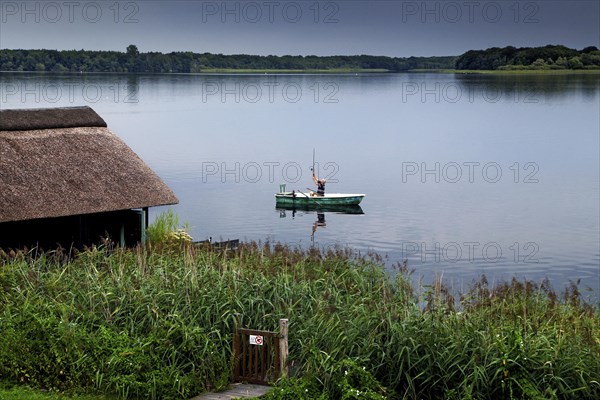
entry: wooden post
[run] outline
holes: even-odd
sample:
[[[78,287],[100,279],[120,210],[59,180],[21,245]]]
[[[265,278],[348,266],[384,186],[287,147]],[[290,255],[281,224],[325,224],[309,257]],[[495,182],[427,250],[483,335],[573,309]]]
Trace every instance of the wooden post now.
[[[126,224],[122,223],[120,229],[120,247],[123,248],[125,247],[125,225]]]
[[[280,335],[279,342],[280,340],[279,347],[280,355],[279,359],[280,363],[280,368],[282,377],[287,377],[288,373],[287,362],[288,352],[289,354],[288,347],[288,319],[280,319],[279,322]]]
[[[148,217],[148,208],[146,207],[147,208],[142,208],[141,213],[141,236],[140,238],[141,244],[146,244],[147,240]]]

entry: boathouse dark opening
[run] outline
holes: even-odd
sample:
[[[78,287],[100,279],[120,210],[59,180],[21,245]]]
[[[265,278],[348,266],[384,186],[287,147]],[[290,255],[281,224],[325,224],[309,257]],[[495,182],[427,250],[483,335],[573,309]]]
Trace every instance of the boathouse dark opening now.
[[[0,227],[0,242],[4,248],[38,248],[44,250],[53,250],[60,246],[63,247],[72,246],[79,248],[99,243],[124,246],[133,246],[145,240],[145,228],[147,224],[147,209],[143,210],[126,210],[102,213],[61,217],[2,223]]]
[[[119,138],[107,129],[105,121],[89,107],[73,107],[48,109],[0,110],[0,248],[38,247],[48,251],[59,246],[66,248],[87,246],[109,242],[117,245],[130,246],[145,240],[149,207],[178,203],[177,198],[158,176]]]

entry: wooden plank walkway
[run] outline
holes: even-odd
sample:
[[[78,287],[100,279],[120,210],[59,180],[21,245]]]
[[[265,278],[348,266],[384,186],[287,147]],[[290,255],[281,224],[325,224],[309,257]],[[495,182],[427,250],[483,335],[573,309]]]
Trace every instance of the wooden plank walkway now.
[[[270,391],[273,388],[269,386],[251,384],[236,383],[231,385],[231,388],[225,391],[216,393],[204,393],[190,400],[228,400],[241,398],[258,397],[263,395]]]

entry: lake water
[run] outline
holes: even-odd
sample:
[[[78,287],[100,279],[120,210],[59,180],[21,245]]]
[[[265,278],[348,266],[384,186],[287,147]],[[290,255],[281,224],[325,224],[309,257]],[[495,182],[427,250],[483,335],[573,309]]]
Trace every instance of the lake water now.
[[[107,121],[110,129],[123,139],[166,181],[181,201],[174,209],[196,239],[278,241],[301,247],[350,246],[362,252],[373,250],[387,256],[389,264],[406,259],[417,277],[428,283],[438,274],[459,291],[484,273],[491,282],[519,276],[539,281],[548,276],[556,289],[581,278],[582,287],[600,291],[600,75],[506,76],[434,74],[260,75],[66,75],[1,73],[1,108],[19,108],[90,105]],[[319,175],[328,179],[327,192],[366,193],[361,214],[276,210],[274,194],[283,182],[290,191],[313,187],[310,170],[314,147]],[[161,208],[152,210],[151,219],[161,212]]]

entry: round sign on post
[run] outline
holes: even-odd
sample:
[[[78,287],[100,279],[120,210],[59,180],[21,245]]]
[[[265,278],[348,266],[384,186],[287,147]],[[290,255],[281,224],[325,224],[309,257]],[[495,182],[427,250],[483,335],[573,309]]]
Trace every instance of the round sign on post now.
[[[258,345],[262,346],[264,341],[263,336],[257,335],[249,335],[249,343],[252,345]]]

